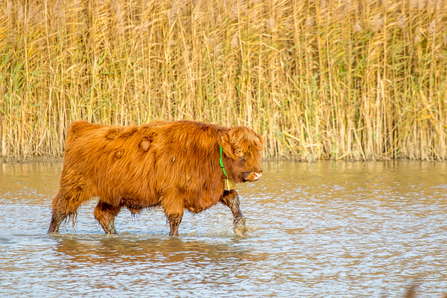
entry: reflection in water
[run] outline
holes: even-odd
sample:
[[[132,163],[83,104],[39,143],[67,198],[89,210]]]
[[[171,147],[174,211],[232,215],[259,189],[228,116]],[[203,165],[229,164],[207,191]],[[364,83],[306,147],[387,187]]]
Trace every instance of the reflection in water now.
[[[100,236],[80,237],[75,235],[71,236],[62,235],[60,236],[52,236],[56,241],[55,250],[65,255],[70,257],[72,261],[92,263],[96,263],[106,259],[110,263],[118,262],[119,263],[127,261],[132,263],[147,262],[161,262],[165,263],[182,262],[194,260],[194,262],[201,263],[209,261],[221,261],[230,259],[235,260],[242,260],[259,261],[266,256],[254,255],[248,254],[244,248],[238,248],[232,245],[234,243],[209,243],[197,240],[187,240],[179,238],[164,237],[147,239],[141,236]]]
[[[264,173],[262,181],[237,186],[241,195],[241,207],[247,218],[249,233],[244,239],[232,235],[232,216],[228,208],[220,205],[198,215],[186,214],[181,225],[179,238],[168,238],[169,227],[160,208],[145,212],[135,219],[125,210],[116,219],[117,236],[105,236],[93,216],[94,200],[81,208],[75,229],[68,223],[61,228],[62,235],[46,236],[51,211],[51,200],[56,193],[62,163],[0,164],[0,221],[2,225],[0,238],[0,296],[27,297],[71,297],[75,296],[150,297],[242,296],[255,297],[289,296],[304,297],[352,297],[373,296],[402,297],[415,280],[419,285],[415,292],[427,297],[440,297],[447,289],[447,163],[387,161],[383,162],[320,162],[316,163],[266,162],[263,167]]]

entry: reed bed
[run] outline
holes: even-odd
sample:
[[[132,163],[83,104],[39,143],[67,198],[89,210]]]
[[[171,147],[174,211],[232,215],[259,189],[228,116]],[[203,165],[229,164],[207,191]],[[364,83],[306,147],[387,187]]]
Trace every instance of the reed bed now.
[[[147,123],[153,119],[173,120],[186,119],[216,123],[228,126],[243,125],[250,126],[265,137],[265,157],[291,158],[309,161],[319,159],[354,159],[358,160],[400,158],[428,160],[446,160],[447,153],[447,0],[372,1],[360,0],[329,1],[323,0],[173,0],[44,0],[22,1],[0,0],[0,154],[5,157],[58,156],[63,154],[64,133],[72,120],[83,119],[97,123],[126,125]]]

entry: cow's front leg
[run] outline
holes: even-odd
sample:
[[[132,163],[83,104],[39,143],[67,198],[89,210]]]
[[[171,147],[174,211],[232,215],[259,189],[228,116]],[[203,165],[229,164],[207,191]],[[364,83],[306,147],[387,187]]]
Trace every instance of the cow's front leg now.
[[[169,222],[170,228],[170,236],[179,236],[178,231],[179,226],[182,220],[183,212],[183,207],[179,205],[175,204],[171,204],[167,203],[169,204],[163,205],[166,216]],[[168,200],[165,201],[169,202]]]
[[[182,219],[182,215],[178,214],[170,214],[172,215],[168,215],[168,218],[170,226],[170,236],[179,236],[178,231],[178,229]]]
[[[245,236],[246,229],[245,224],[245,218],[242,213],[239,206],[240,206],[239,196],[236,190],[232,190],[228,191],[224,191],[223,197],[221,198],[220,202],[231,209],[233,216],[234,231],[237,236]]]

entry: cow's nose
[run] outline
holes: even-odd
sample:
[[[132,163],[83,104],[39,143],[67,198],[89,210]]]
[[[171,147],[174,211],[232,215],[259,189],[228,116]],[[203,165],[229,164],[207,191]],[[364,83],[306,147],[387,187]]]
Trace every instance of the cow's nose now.
[[[262,176],[262,171],[257,172],[253,171],[249,171],[251,172],[244,172],[244,181],[252,181],[250,182],[258,181]]]
[[[258,173],[254,173],[254,180],[256,181],[260,179],[261,179],[262,175],[262,172]]]

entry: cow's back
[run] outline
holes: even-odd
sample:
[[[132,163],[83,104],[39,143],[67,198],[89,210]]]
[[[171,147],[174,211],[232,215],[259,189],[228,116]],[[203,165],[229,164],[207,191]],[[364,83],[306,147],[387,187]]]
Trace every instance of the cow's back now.
[[[67,134],[64,163],[61,179],[61,186],[83,188],[91,197],[98,196],[103,201],[113,205],[119,205],[122,200],[132,198],[136,205],[140,204],[142,208],[154,205],[155,196],[148,182],[153,166],[153,161],[147,153],[154,134],[152,127],[168,124],[163,122],[157,122],[149,125],[123,127],[92,124],[84,121],[78,121],[73,123]]]

